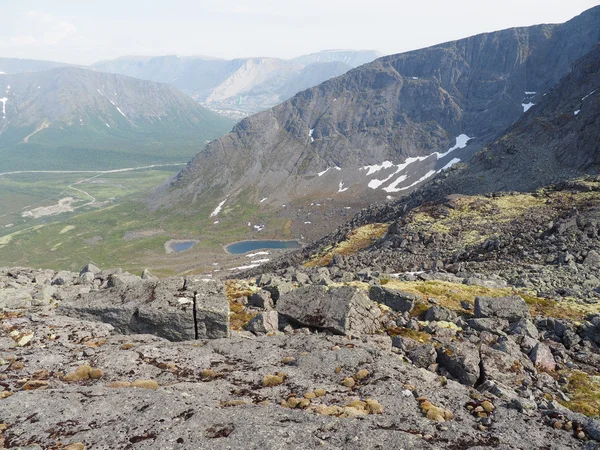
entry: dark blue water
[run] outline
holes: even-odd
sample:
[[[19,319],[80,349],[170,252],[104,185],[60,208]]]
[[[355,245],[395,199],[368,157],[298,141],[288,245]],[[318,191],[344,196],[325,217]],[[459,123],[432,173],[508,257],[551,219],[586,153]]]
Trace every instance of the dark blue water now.
[[[258,240],[250,240],[248,241],[243,241],[231,244],[225,247],[226,251],[231,254],[243,254],[252,251],[264,249],[297,249],[303,246],[297,241]]]
[[[197,243],[194,241],[184,241],[182,242],[173,243],[172,242],[171,247],[175,252],[180,252],[192,248]]]

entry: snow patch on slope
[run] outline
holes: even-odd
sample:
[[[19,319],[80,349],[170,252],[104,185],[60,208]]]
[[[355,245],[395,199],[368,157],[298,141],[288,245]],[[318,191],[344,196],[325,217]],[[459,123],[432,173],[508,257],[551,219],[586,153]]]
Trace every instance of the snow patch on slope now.
[[[221,211],[222,207],[226,201],[227,200],[223,200],[213,211],[210,216],[211,217],[216,217],[219,213]]]

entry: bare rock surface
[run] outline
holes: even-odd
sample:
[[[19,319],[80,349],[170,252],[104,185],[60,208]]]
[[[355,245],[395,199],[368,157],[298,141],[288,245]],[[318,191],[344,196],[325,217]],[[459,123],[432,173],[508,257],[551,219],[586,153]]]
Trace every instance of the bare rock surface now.
[[[378,319],[381,313],[363,292],[356,288],[348,286],[328,289],[327,287],[318,285],[301,287],[279,299],[277,305],[277,312],[303,325],[332,331],[337,334],[355,335],[372,334],[380,330],[381,326]]]

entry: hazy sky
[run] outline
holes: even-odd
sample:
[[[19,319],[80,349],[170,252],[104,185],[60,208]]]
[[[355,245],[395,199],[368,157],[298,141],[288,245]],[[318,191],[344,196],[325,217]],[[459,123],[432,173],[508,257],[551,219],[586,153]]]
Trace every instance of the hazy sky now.
[[[254,0],[248,1],[154,0],[0,0],[0,57],[16,57],[57,60],[74,63],[86,64],[123,55],[159,55],[163,54],[204,55],[227,58],[250,56],[292,57],[325,49],[343,48],[379,50],[385,54],[397,53],[479,33],[516,26],[563,22],[598,4],[598,0],[355,0]]]

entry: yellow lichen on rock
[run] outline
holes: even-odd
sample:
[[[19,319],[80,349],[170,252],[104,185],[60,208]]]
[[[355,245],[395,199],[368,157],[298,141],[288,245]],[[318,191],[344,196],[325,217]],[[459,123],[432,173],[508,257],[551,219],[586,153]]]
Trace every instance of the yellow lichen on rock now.
[[[131,382],[131,387],[141,388],[145,389],[156,390],[160,387],[156,381],[152,380],[137,379],[132,384]]]
[[[262,380],[263,387],[271,387],[281,385],[284,381],[284,377],[280,376],[280,374],[276,374],[278,375],[265,375],[263,378],[263,382]]]

